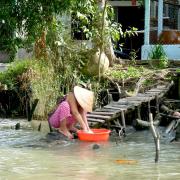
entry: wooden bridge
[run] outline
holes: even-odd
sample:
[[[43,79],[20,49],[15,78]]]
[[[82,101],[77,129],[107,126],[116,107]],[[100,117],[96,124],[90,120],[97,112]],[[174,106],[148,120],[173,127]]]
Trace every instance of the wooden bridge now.
[[[113,101],[109,104],[103,107],[104,108],[97,109],[87,115],[89,124],[92,127],[101,126],[107,124],[105,125],[109,126],[113,120],[115,124],[122,127],[122,128],[126,128],[126,123],[125,114],[130,110],[137,110],[138,118],[141,119],[140,116],[140,108],[143,103],[147,103],[149,113],[150,111],[151,101],[156,101],[157,111],[159,111],[159,99],[163,97],[169,90],[172,86],[174,82],[170,82],[165,84],[156,86],[156,87],[149,90],[144,93],[138,93],[136,96],[123,98],[118,101]],[[120,119],[121,121],[120,122],[115,120]]]

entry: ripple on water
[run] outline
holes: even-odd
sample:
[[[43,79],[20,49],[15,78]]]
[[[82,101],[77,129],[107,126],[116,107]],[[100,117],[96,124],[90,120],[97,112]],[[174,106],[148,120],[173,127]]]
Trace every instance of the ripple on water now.
[[[0,172],[1,176],[0,179],[11,179],[16,180],[23,179],[31,179],[35,178],[39,180],[54,179],[68,180],[69,179],[77,180],[81,179],[85,180],[94,179],[102,180],[111,179],[115,180],[124,179],[134,179],[132,180],[146,179],[161,180],[178,179],[180,175],[180,156],[179,152],[180,144],[161,144],[160,159],[159,163],[154,164],[155,148],[152,136],[148,131],[139,132],[135,132],[131,134],[121,142],[117,144],[111,141],[100,143],[98,141],[99,149],[93,149],[94,143],[82,142],[77,140],[68,142],[66,141],[61,141],[47,142],[44,134],[38,132],[31,129],[22,129],[18,130],[3,128],[9,124],[14,125],[17,121],[7,120],[6,122],[0,123]],[[115,161],[119,159],[132,160],[136,160],[137,164],[119,164]]]

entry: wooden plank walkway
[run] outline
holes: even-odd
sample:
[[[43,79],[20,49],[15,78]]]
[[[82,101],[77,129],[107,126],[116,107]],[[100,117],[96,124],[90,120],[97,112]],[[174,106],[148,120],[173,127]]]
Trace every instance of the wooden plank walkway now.
[[[149,90],[144,93],[138,93],[136,96],[123,98],[116,102],[114,101],[100,109],[97,109],[92,112],[87,114],[88,121],[90,125],[90,126],[94,126],[98,125],[100,126],[107,122],[107,124],[112,120],[114,120],[120,117],[121,119],[122,125],[125,129],[126,124],[124,115],[129,109],[134,110],[138,107],[140,107],[142,103],[149,103],[153,100],[158,100],[158,99],[163,97],[169,90],[172,87],[173,83],[173,82],[163,85],[159,85],[155,88],[153,88]]]

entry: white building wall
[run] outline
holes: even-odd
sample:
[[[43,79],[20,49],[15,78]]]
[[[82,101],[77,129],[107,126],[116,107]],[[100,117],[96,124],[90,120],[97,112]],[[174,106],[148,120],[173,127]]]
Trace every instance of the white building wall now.
[[[176,44],[178,45],[162,45],[165,52],[169,60],[180,60],[180,44]],[[152,50],[155,45],[143,45],[141,51],[141,59],[144,60],[148,60],[148,57]]]

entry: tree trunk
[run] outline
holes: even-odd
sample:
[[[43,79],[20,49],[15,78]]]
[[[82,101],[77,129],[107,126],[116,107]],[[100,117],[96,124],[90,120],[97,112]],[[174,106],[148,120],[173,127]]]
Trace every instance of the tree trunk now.
[[[104,51],[109,60],[110,67],[111,65],[112,67],[114,60],[115,62],[116,57],[114,53],[113,46],[110,35],[106,35],[104,38]],[[106,0],[97,0],[98,4],[99,4],[99,8],[100,12],[103,12],[105,7],[105,4]],[[107,18],[107,13],[105,13],[104,22],[104,29],[107,29],[108,25],[108,21],[106,20]],[[97,23],[101,26],[98,27],[101,27],[102,21],[101,23],[101,18],[100,21]]]
[[[35,44],[34,51],[36,60],[37,59],[41,59],[42,57],[45,61],[46,60],[48,55],[47,56],[46,45],[46,31],[43,30],[40,37],[36,39]]]

